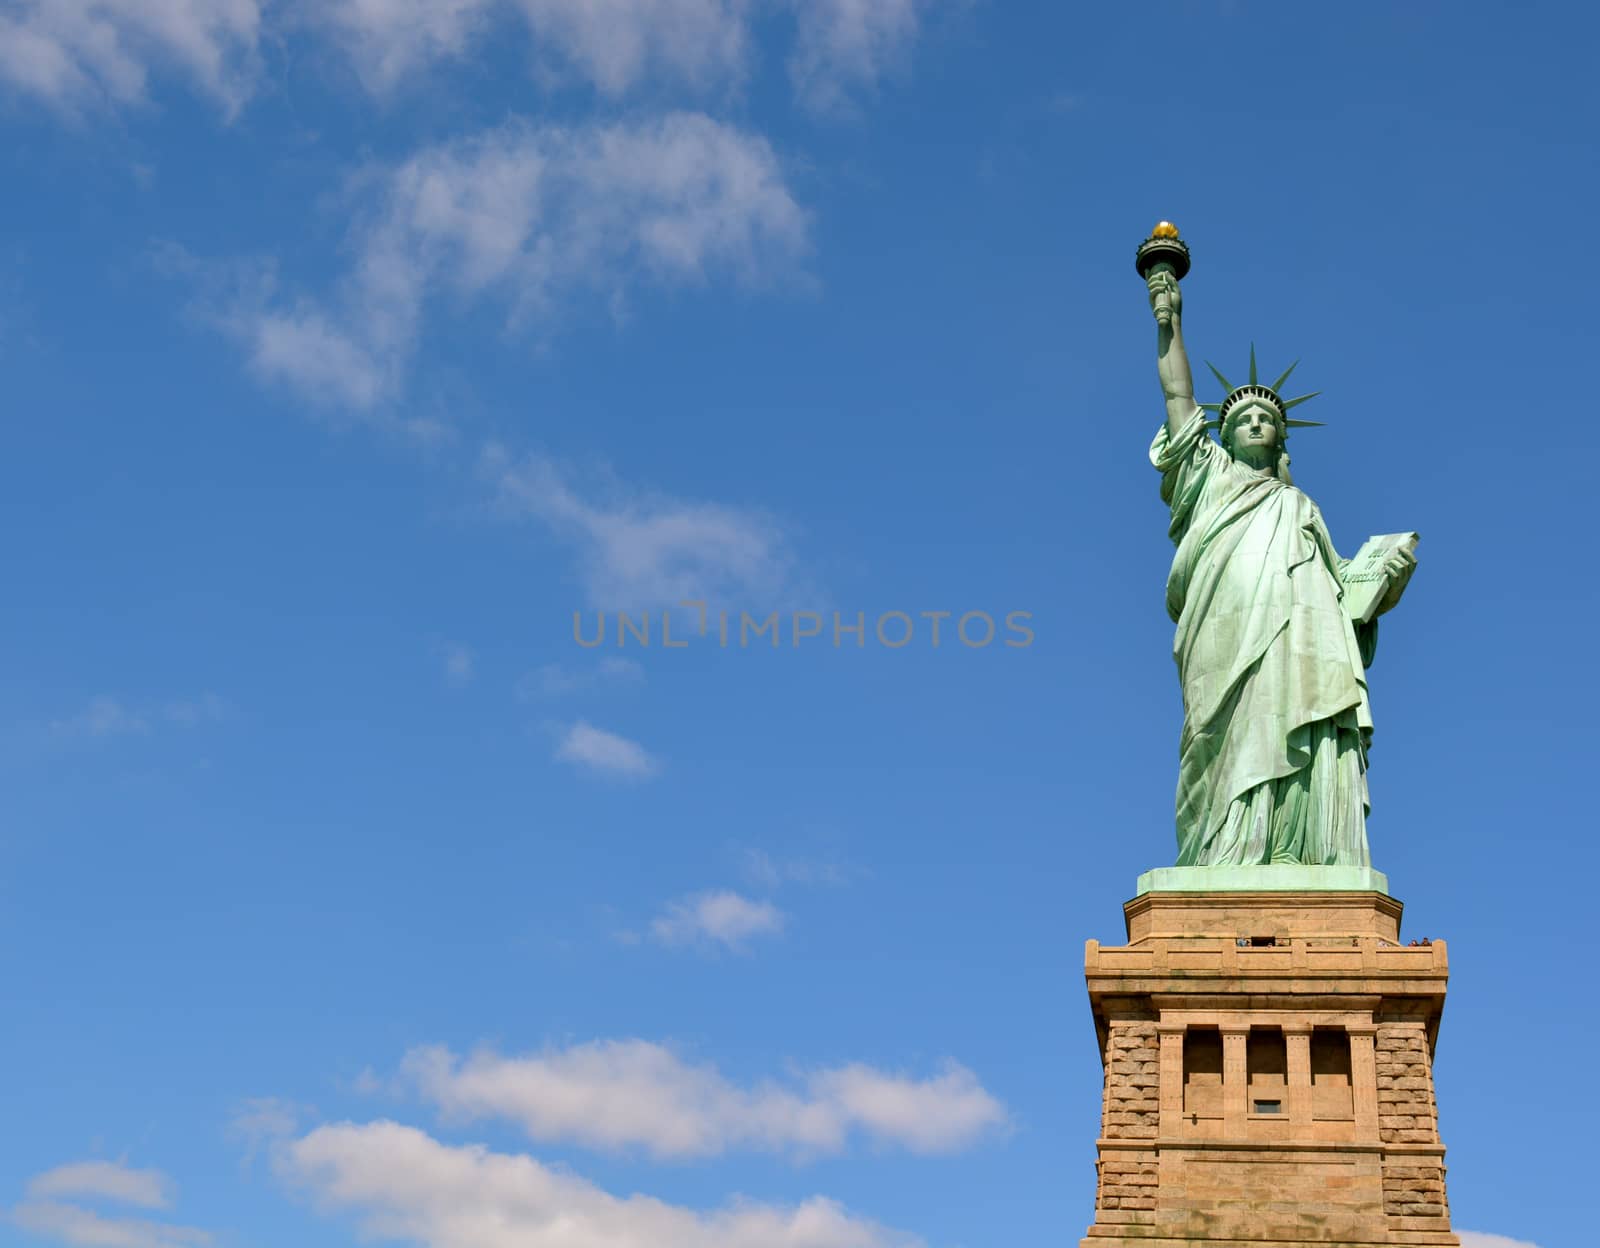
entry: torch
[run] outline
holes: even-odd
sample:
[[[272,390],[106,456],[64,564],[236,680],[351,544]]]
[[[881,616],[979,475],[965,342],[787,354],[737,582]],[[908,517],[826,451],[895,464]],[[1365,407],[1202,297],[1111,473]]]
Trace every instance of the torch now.
[[[1180,240],[1177,228],[1170,221],[1161,221],[1153,229],[1150,237],[1140,245],[1136,254],[1136,269],[1147,282],[1151,274],[1158,271],[1166,271],[1180,281],[1190,269],[1190,253],[1186,245]],[[1158,295],[1155,308],[1158,324],[1164,328],[1171,324],[1170,296],[1164,293]]]

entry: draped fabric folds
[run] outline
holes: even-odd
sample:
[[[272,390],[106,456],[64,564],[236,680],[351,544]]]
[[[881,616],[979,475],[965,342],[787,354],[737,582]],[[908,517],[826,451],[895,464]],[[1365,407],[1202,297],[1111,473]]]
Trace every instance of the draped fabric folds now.
[[[1177,625],[1174,646],[1185,706],[1176,809],[1180,865],[1246,865],[1281,862],[1368,866],[1366,760],[1372,725],[1364,671],[1376,640],[1372,628],[1357,630],[1342,607],[1341,563],[1316,504],[1294,486],[1235,461],[1205,433],[1203,413],[1198,408],[1174,438],[1163,425],[1151,445],[1150,460],[1162,474],[1161,497],[1171,508],[1171,536],[1177,547],[1167,585],[1168,612]]]

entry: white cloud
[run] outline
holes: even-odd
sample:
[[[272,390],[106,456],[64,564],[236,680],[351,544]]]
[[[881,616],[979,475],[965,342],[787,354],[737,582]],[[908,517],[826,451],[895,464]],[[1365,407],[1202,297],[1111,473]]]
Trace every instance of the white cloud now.
[[[299,11],[307,21],[327,28],[351,58],[364,85],[377,95],[390,91],[402,78],[436,61],[461,57],[473,39],[482,33],[498,4],[493,0],[303,0]]]
[[[712,1157],[740,1147],[809,1156],[840,1153],[856,1132],[878,1145],[893,1145],[924,1154],[953,1152],[1004,1126],[1007,1112],[967,1068],[948,1062],[938,1076],[919,1080],[857,1064],[811,1073],[786,1086],[767,1081],[746,1088],[733,1083],[711,1065],[690,1065],[666,1048],[640,1040],[596,1042],[540,1055],[505,1057],[485,1051],[463,1060],[442,1047],[412,1050],[402,1063],[402,1075],[451,1120],[502,1118],[517,1122],[535,1141],[570,1142],[610,1150],[640,1148],[656,1158]]]
[[[546,664],[524,675],[516,684],[516,696],[524,702],[552,698],[600,686],[631,684],[644,680],[644,669],[637,661],[619,656],[607,656],[594,665],[579,667],[557,663]]]
[[[810,1094],[820,1102],[838,1107],[838,1112],[875,1139],[897,1143],[917,1153],[934,1154],[954,1152],[970,1143],[976,1136],[1005,1122],[1003,1107],[983,1089],[971,1071],[952,1063],[936,1078],[919,1081],[890,1075],[860,1064],[819,1073],[810,1080]]]
[[[390,326],[374,325],[361,336],[330,321],[321,311],[302,303],[291,312],[242,306],[232,310],[220,323],[249,345],[251,364],[262,376],[289,381],[317,401],[363,409],[371,407],[397,387],[400,343],[388,341]]]
[[[52,721],[51,730],[61,736],[100,738],[122,735],[142,735],[149,732],[149,724],[143,716],[132,711],[116,698],[106,695],[92,697],[83,710],[67,718]]]
[[[1498,1234],[1458,1229],[1456,1232],[1460,1239],[1462,1248],[1540,1248],[1531,1241],[1520,1240]]]
[[[651,73],[699,87],[737,78],[743,70],[746,48],[745,0],[517,0],[532,28],[538,45],[553,48],[599,90],[612,97],[625,93]]]
[[[50,730],[59,737],[100,739],[121,736],[150,734],[153,725],[168,724],[190,727],[223,721],[232,711],[225,700],[210,692],[191,698],[174,699],[163,704],[132,707],[122,700],[109,695],[94,695],[82,711],[51,722]]]
[[[752,284],[792,271],[807,246],[808,220],[785,184],[776,156],[764,139],[699,114],[679,112],[647,121],[566,127],[519,122],[422,150],[402,165],[358,179],[354,264],[327,302],[280,297],[271,269],[235,283],[227,305],[211,310],[211,319],[243,344],[260,375],[296,386],[315,401],[366,410],[399,392],[430,298],[445,293],[459,302],[481,298],[498,300],[514,328],[534,319],[553,323],[569,298],[616,296],[634,283],[696,284],[722,273]]]
[[[483,466],[507,512],[535,517],[578,547],[582,580],[589,605],[605,611],[674,607],[686,600],[732,602],[753,609],[772,602],[782,591],[793,566],[786,533],[774,519],[755,509],[714,502],[687,500],[631,488],[613,480],[586,495],[569,483],[568,474],[549,459],[530,455],[519,460],[492,446],[483,456]],[[697,617],[688,626],[698,629]]]
[[[229,117],[235,114],[253,89],[262,12],[259,0],[12,0],[9,14],[0,14],[0,79],[13,89],[71,114],[107,104],[129,104],[144,101],[149,77],[155,70],[175,67],[218,103]]]
[[[475,673],[475,663],[473,651],[468,646],[458,643],[450,643],[445,646],[444,657],[444,668],[447,681],[452,685],[459,688],[471,683]]]
[[[225,721],[233,712],[226,700],[213,693],[207,692],[195,697],[172,700],[160,708],[160,715],[168,721],[184,726],[190,726]]]
[[[666,912],[652,921],[650,929],[653,938],[662,944],[677,945],[711,942],[732,949],[742,949],[750,938],[763,935],[775,935],[783,929],[784,915],[770,903],[753,901],[733,892],[724,890],[703,893],[669,904]]]
[[[703,92],[736,88],[751,72],[754,15],[780,6],[794,11],[796,38],[788,63],[797,94],[811,107],[835,110],[857,87],[872,88],[916,36],[921,0],[276,0],[10,0],[0,18],[0,83],[69,114],[146,101],[152,79],[167,72],[186,79],[233,118],[258,85],[262,40],[285,43],[296,33],[324,37],[343,50],[367,90],[380,96],[438,62],[465,61],[489,45],[505,46],[503,26],[519,22],[531,43],[526,58],[542,81],[556,85],[577,79],[613,100],[644,87],[663,85]],[[337,354],[335,340],[323,346]]]
[[[61,1166],[37,1175],[29,1181],[27,1190],[31,1200],[46,1200],[63,1197],[85,1197],[105,1199],[152,1209],[166,1208],[171,1202],[171,1182],[162,1172],[152,1169],[135,1169],[118,1162],[86,1161]]]
[[[11,1221],[24,1230],[76,1248],[195,1248],[213,1243],[213,1235],[200,1229],[136,1218],[109,1217],[74,1205],[28,1201],[11,1210]]]
[[[543,77],[558,82],[575,76],[608,97],[620,97],[650,78],[701,89],[737,81],[744,73],[749,35],[745,0],[332,0],[304,0],[300,10],[311,21],[329,30],[351,58],[364,85],[375,94],[387,94],[403,80],[437,62],[464,59],[488,31],[514,15],[524,23],[532,42],[532,60]]]
[[[919,1241],[851,1216],[834,1202],[816,1197],[789,1208],[741,1200],[715,1211],[699,1212],[638,1194],[619,1198],[566,1171],[554,1170],[527,1156],[494,1152],[482,1146],[450,1147],[416,1129],[388,1121],[361,1125],[346,1123],[320,1127],[288,1148],[282,1163],[285,1175],[310,1191],[324,1207],[354,1211],[368,1236],[413,1241],[430,1248],[913,1248]]]
[[[364,85],[375,94],[388,94],[403,80],[439,62],[465,60],[490,32],[519,17],[532,43],[531,61],[540,77],[556,84],[576,79],[615,99],[651,83],[701,90],[734,87],[748,77],[754,41],[751,18],[764,11],[785,8],[793,12],[796,38],[788,63],[796,93],[808,106],[831,111],[846,103],[856,88],[873,88],[916,38],[921,0],[331,0],[301,0],[300,13],[332,34],[352,60]]]
[[[580,721],[568,728],[557,748],[556,758],[603,775],[626,780],[650,779],[661,771],[660,762],[640,745],[628,739]]]
[[[791,858],[779,860],[760,848],[746,848],[742,854],[742,871],[746,879],[756,885],[771,890],[786,884],[809,885],[842,885],[848,882],[850,873],[836,863]]]
[[[28,1183],[26,1200],[9,1211],[9,1221],[26,1231],[77,1248],[199,1248],[212,1242],[213,1236],[201,1229],[145,1219],[108,1216],[62,1200],[68,1198],[128,1204],[149,1210],[169,1207],[173,1193],[173,1182],[158,1170],[132,1168],[118,1162],[86,1161],[64,1165],[34,1176]]]
[[[229,1133],[244,1144],[246,1149],[245,1162],[251,1162],[262,1148],[287,1138],[297,1131],[303,1118],[309,1111],[303,1106],[278,1098],[265,1097],[247,1099],[229,1122]]]
[[[917,33],[919,0],[791,0],[796,11],[797,43],[790,59],[790,73],[797,94],[806,105],[823,112],[837,111],[848,104],[853,88],[872,88],[901,57]]]

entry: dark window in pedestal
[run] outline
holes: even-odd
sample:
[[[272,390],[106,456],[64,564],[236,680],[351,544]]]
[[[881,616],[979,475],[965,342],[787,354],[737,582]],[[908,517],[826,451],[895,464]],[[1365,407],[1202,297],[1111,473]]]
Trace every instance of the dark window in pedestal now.
[[[1287,1050],[1283,1032],[1278,1028],[1252,1028],[1247,1039],[1246,1062],[1249,1100],[1281,1101],[1287,1084]]]
[[[1310,1045],[1313,1115],[1318,1119],[1353,1119],[1352,1067],[1349,1035],[1341,1028],[1317,1028],[1311,1034]]]
[[[1223,1045],[1220,1033],[1216,1030],[1191,1028],[1185,1032],[1183,1054],[1184,1114],[1205,1117],[1220,1117],[1222,1113]]]

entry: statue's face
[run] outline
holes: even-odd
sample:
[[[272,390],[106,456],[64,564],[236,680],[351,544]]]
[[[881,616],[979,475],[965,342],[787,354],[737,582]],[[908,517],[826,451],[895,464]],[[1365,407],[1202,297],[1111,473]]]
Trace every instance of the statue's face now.
[[[1228,418],[1230,450],[1235,457],[1254,466],[1262,466],[1275,457],[1281,448],[1281,431],[1278,424],[1279,414],[1271,404],[1259,399],[1246,399],[1230,412]]]
[[[1255,399],[1250,399],[1243,402],[1229,414],[1231,436],[1235,446],[1258,446],[1268,449],[1275,449],[1279,444],[1278,413],[1269,403]]]

